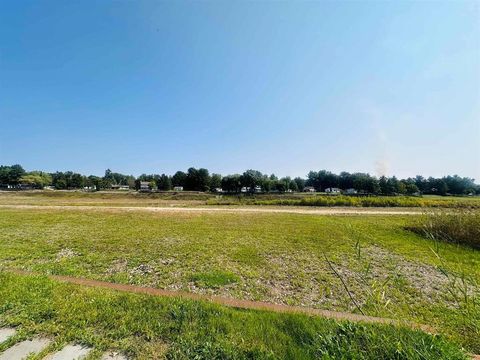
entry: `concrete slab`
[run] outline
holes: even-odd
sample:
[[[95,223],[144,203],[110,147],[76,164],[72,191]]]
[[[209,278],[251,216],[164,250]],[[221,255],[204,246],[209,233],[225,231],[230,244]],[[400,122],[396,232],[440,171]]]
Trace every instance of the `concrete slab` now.
[[[85,358],[92,349],[88,347],[85,347],[81,345],[66,345],[63,349],[59,351],[54,354],[48,356],[46,359],[51,360],[77,360]]]
[[[0,343],[2,343],[4,342],[14,335],[15,335],[16,331],[15,329],[11,328],[0,328]]]
[[[0,355],[0,360],[22,360],[28,357],[28,355],[38,353],[44,349],[50,344],[50,340],[45,338],[33,338],[35,339],[23,341],[14,345],[1,354]]]
[[[129,360],[125,356],[117,352],[107,352],[109,353],[105,353],[102,357],[101,360]]]

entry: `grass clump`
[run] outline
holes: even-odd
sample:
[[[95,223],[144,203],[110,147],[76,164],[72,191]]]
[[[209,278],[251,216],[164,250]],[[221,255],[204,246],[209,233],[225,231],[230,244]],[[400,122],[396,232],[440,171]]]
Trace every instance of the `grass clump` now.
[[[476,249],[480,249],[480,212],[468,210],[447,211],[439,211],[425,214],[416,225],[411,227],[410,229],[430,239],[444,241],[468,246]]]
[[[191,276],[191,280],[198,286],[208,288],[217,288],[238,282],[239,278],[234,274],[229,272],[217,271],[210,271],[212,272],[197,273]]]

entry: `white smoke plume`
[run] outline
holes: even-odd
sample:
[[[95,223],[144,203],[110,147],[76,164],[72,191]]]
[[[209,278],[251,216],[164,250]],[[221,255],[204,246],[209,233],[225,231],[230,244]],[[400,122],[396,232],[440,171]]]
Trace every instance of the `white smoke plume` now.
[[[374,165],[375,170],[377,177],[386,176],[389,174],[390,167],[390,163],[388,153],[388,138],[383,125],[384,117],[385,117],[383,113],[379,107],[370,105],[366,109],[366,114],[370,120],[373,131],[377,144],[377,152],[376,159]]]

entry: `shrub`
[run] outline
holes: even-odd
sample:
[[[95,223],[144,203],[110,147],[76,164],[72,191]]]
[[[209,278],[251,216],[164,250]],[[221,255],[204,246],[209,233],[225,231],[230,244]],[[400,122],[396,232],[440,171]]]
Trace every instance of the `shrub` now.
[[[409,228],[409,229],[426,237],[432,239],[466,245],[480,250],[480,211],[461,209],[463,210],[437,211],[425,214],[417,224]]]
[[[263,195],[245,196],[239,196],[227,195],[220,198],[210,199],[206,201],[206,205],[266,205],[289,206],[306,206],[329,207],[339,206],[342,207],[421,207],[444,208],[480,208],[480,199],[465,199],[449,197],[447,198],[432,198],[409,196],[357,196],[339,195],[333,196],[323,195],[303,196],[305,195],[271,194],[261,194]]]

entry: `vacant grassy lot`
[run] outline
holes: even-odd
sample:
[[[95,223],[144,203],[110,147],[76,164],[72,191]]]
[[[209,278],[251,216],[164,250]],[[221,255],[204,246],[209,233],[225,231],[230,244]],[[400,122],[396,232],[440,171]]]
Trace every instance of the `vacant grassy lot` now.
[[[5,269],[25,269],[46,273],[79,276],[123,283],[137,284],[173,290],[179,290],[327,309],[356,312],[413,321],[432,326],[472,352],[480,352],[480,306],[478,302],[480,274],[480,252],[453,244],[433,242],[405,229],[416,217],[388,216],[319,216],[292,214],[169,213],[142,213],[100,209],[91,211],[32,209],[28,210],[0,209],[0,266]],[[338,275],[345,282],[357,305],[353,304]]]
[[[51,337],[54,341],[48,349],[35,359],[68,343],[79,343],[94,347],[95,351],[88,359],[99,359],[102,352],[108,350],[119,350],[131,358],[146,359],[364,359],[467,359],[461,350],[444,338],[393,326],[353,324],[296,314],[279,314],[270,312],[232,309],[203,302],[128,294],[58,283],[42,277],[20,276],[0,272],[0,326],[15,326],[19,331],[16,337],[0,347],[0,352],[15,342],[39,334]]]
[[[214,199],[215,195],[204,193],[189,192],[147,193],[139,193],[134,191],[124,192],[120,191],[98,192],[66,191],[24,191],[18,192],[0,191],[0,204],[5,205],[65,205],[114,206],[188,206],[205,205],[206,201],[210,199]]]
[[[319,207],[332,206],[355,207],[375,207],[446,208],[480,208],[480,197],[427,196],[421,197],[395,196],[374,196],[370,197],[362,196],[330,196],[322,194],[294,193],[288,194],[218,195],[207,193],[185,192],[138,193],[133,191],[127,192],[116,191],[90,193],[78,191],[35,191],[13,192],[0,191],[0,204],[7,205],[75,205],[104,206],[175,206],[179,207],[209,205],[225,205],[302,206]]]

